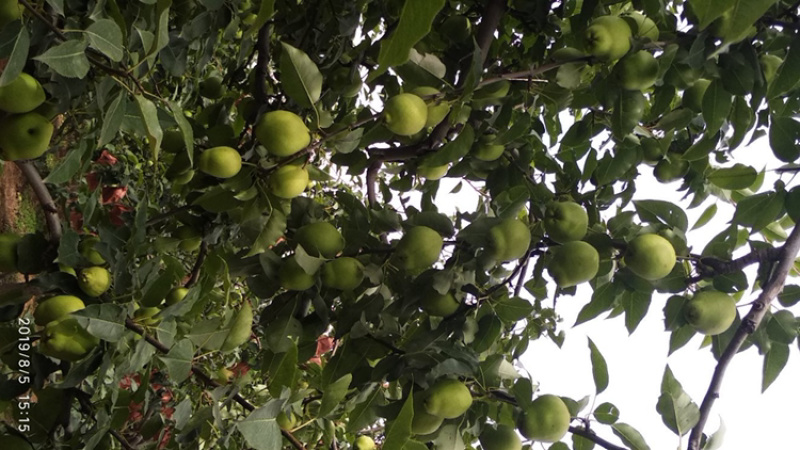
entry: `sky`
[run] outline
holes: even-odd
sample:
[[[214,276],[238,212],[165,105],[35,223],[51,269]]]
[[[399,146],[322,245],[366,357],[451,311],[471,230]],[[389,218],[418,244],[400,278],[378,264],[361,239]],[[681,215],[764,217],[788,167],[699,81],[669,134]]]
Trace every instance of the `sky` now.
[[[558,298],[557,312],[563,318],[562,329],[566,330],[566,339],[562,348],[545,338],[533,341],[519,363],[540,385],[541,393],[551,393],[579,400],[588,394],[592,400],[582,415],[588,414],[594,406],[609,401],[620,409],[620,420],[637,428],[653,450],[686,448],[688,433],[681,440],[665,426],[655,408],[665,367],[669,366],[691,399],[699,405],[704,397],[716,363],[708,348],[699,349],[703,337],[698,335],[682,348],[668,357],[669,333],[664,331],[662,309],[668,296],[656,293],[646,317],[632,335],[628,335],[622,316],[606,320],[603,315],[594,320],[572,328],[578,313],[591,297],[591,288],[585,285],[579,288],[575,296]],[[717,431],[722,419],[725,427],[725,437],[722,448],[787,448],[788,443],[796,441],[796,414],[790,406],[800,403],[800,360],[797,346],[793,344],[789,362],[777,380],[762,395],[761,390],[763,358],[754,347],[736,355],[728,369],[721,388],[721,395],[715,404],[705,429],[709,435]],[[709,204],[716,202],[719,209],[714,219],[706,225],[687,234],[688,243],[697,252],[730,221],[735,206],[711,198],[697,208],[686,210],[691,227]],[[734,150],[730,164],[743,163],[768,172],[761,191],[770,189],[777,176],[772,170],[781,163],[774,159],[766,141],[763,137],[749,146]],[[636,199],[658,199],[685,205],[677,191],[681,182],[662,184],[656,181],[648,167],[640,165]],[[448,193],[460,180],[444,178],[441,182],[437,200],[441,213],[474,210],[476,199],[473,189],[463,189],[456,195]],[[587,338],[591,338],[606,359],[609,372],[609,387],[596,398]],[[608,426],[595,422],[591,429],[612,442],[622,444]],[[747,314],[750,306],[742,306],[755,298],[757,293],[747,292],[739,303],[740,315]],[[788,188],[799,183],[790,176],[783,175]],[[749,251],[746,246],[735,253],[737,257]],[[536,444],[535,449],[548,447]],[[570,442],[569,433],[564,440]]]

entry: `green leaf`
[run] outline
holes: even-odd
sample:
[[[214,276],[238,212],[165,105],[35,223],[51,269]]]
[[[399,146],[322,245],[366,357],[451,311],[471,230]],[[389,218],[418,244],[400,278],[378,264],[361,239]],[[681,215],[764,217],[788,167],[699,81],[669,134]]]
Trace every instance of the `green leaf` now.
[[[146,59],[154,58],[162,49],[168,45],[169,41],[169,8],[172,4],[172,0],[157,0],[156,14],[157,20],[154,38],[150,48],[145,56]]]
[[[705,135],[707,136],[715,134],[719,131],[729,114],[733,103],[733,96],[724,89],[721,81],[717,80],[713,80],[706,90],[702,100],[702,115],[706,125]]]
[[[663,421],[667,427],[679,436],[683,436],[694,427],[699,419],[699,408],[684,391],[681,385],[675,378],[669,366],[667,366],[662,379],[661,390],[661,394],[656,405],[656,409],[661,416]]]
[[[778,193],[771,191],[750,196],[743,199],[737,203],[735,212],[732,221],[737,224],[752,228],[752,232],[757,232],[777,219],[783,208],[785,194],[784,190]]]
[[[614,423],[618,420],[619,416],[619,409],[615,405],[611,403],[606,402],[599,405],[593,412],[594,417],[601,423],[609,425]]]
[[[730,9],[724,10],[724,16],[726,20],[723,21],[717,32],[718,37],[722,38],[724,42],[737,42],[751,32],[751,26],[778,0],[734,0]]]
[[[87,45],[87,41],[80,39],[72,39],[50,48],[44,53],[33,58],[47,65],[58,74],[68,78],[84,78],[88,73],[90,68],[90,64],[85,52]]]
[[[713,169],[708,175],[708,180],[713,184],[723,189],[736,190],[749,188],[756,180],[757,176],[757,171],[752,167],[742,164],[736,164],[729,168]]]
[[[443,146],[431,155],[425,158],[426,165],[434,167],[439,166],[458,161],[468,154],[475,140],[475,132],[471,125],[467,123],[456,138]]]
[[[186,117],[184,112],[180,105],[173,101],[166,101],[169,107],[173,117],[178,125],[183,137],[185,145],[185,150],[188,157],[189,163],[193,165],[194,147],[194,138],[193,129],[191,124]]]
[[[615,103],[612,113],[612,129],[614,136],[621,138],[630,133],[643,117],[645,108],[646,100],[641,91],[623,90],[620,94]]]
[[[139,113],[145,128],[147,137],[147,141],[150,148],[150,155],[154,163],[158,159],[163,132],[158,119],[158,111],[154,103],[150,100],[141,95],[137,94],[135,98]]]
[[[53,184],[60,184],[65,183],[71,179],[80,169],[83,164],[83,160],[89,158],[93,149],[85,140],[81,140],[77,147],[68,152],[52,172],[51,171],[45,179],[45,182]]]
[[[281,42],[282,51],[280,59],[281,79],[282,86],[285,91],[295,102],[304,107],[310,108],[319,100],[321,93],[323,78],[317,66],[306,53],[284,42]]]
[[[88,37],[89,46],[102,53],[115,62],[121,61],[124,55],[123,46],[123,35],[121,30],[117,24],[111,19],[100,19],[89,26],[85,31]]]
[[[397,26],[390,36],[381,40],[381,45],[378,57],[378,68],[369,75],[368,82],[372,81],[378,76],[382,74],[390,67],[405,63],[409,59],[410,51],[418,41],[430,33],[433,21],[436,16],[445,4],[445,0],[406,0]]]
[[[646,443],[642,435],[634,428],[630,425],[625,423],[616,423],[612,425],[612,432],[619,437],[627,447],[633,450],[649,450],[650,448]]]
[[[398,416],[386,426],[385,439],[382,450],[403,450],[405,444],[411,436],[411,423],[414,415],[413,400],[413,394],[409,393]]]
[[[800,155],[800,146],[797,145],[800,140],[800,123],[792,118],[788,117],[772,117],[771,124],[769,128],[769,143],[775,157],[784,162],[794,162]]]
[[[102,126],[97,146],[100,147],[104,146],[113,140],[119,131],[125,116],[127,105],[127,98],[128,92],[124,90],[120,90],[119,94],[109,105],[104,113]]]
[[[793,313],[788,310],[781,310],[774,313],[767,323],[767,334],[772,341],[782,343],[788,345],[792,343],[798,335],[798,323]]]
[[[651,296],[652,295],[634,291],[627,291],[623,293],[621,300],[621,304],[625,312],[625,324],[629,334],[632,334],[641,322],[648,310],[651,302]]]
[[[692,10],[697,17],[700,30],[705,28],[732,6],[735,0],[693,0],[691,6],[692,6]]]
[[[248,445],[256,450],[281,450],[283,447],[283,440],[280,428],[276,421],[277,415],[281,412],[283,400],[273,400],[249,414],[245,419],[237,423],[236,427],[245,439]]]
[[[500,300],[495,306],[495,312],[500,319],[507,322],[515,322],[527,317],[529,317],[534,309],[534,306],[526,299],[519,297],[507,297]]]
[[[125,332],[124,318],[126,317],[125,311],[121,306],[114,304],[96,304],[87,306],[78,312],[73,313],[83,327],[93,335],[101,339],[112,342],[117,342],[122,338]]]
[[[789,345],[777,342],[773,342],[769,351],[764,355],[762,387],[762,393],[776,380],[788,361],[790,349],[789,350]]]
[[[324,388],[318,415],[321,417],[325,417],[335,409],[340,404],[347,394],[348,389],[353,377],[352,374],[346,374],[334,382]]]
[[[183,339],[170,349],[169,354],[158,357],[166,366],[170,379],[176,382],[181,382],[187,379],[191,373],[192,362],[194,351],[194,347],[189,339]]]
[[[767,96],[771,99],[779,96],[793,89],[800,81],[800,38],[795,37],[791,43],[787,54],[783,62],[777,70],[775,77],[769,86]]]
[[[752,108],[749,107],[746,100],[742,96],[737,96],[734,101],[733,108],[730,118],[731,124],[734,130],[733,134],[728,140],[727,144],[731,151],[739,147],[750,130],[755,123],[755,114]]]
[[[346,428],[348,432],[355,432],[375,422],[378,417],[375,411],[375,407],[382,405],[385,399],[383,391],[377,383],[373,383],[361,389],[358,399],[365,397],[363,401],[357,401],[355,406],[350,413]]]
[[[253,244],[251,246],[250,251],[244,256],[247,257],[253,256],[265,251],[281,237],[282,237],[286,229],[286,216],[279,210],[273,209],[268,220]]]
[[[609,310],[613,307],[614,303],[621,293],[618,284],[608,283],[597,288],[592,295],[591,301],[582,308],[578,315],[574,326],[588,321],[596,317],[602,313]]]
[[[23,72],[25,64],[28,58],[30,43],[30,38],[27,28],[23,27],[21,21],[14,21],[1,29],[0,34],[0,59],[7,58],[5,67],[0,75],[0,87],[4,86],[10,83],[18,77]]]
[[[680,229],[685,232],[688,227],[688,219],[685,213],[681,207],[670,202],[658,200],[641,200],[633,202],[637,212],[642,221],[653,223],[662,223],[671,227]]]
[[[608,386],[609,378],[607,363],[599,350],[591,339],[587,337],[590,350],[590,357],[592,365],[592,373],[596,390],[596,394],[599,394],[605,390]]]
[[[718,429],[715,433],[710,436],[702,450],[716,450],[722,448],[722,446],[726,432],[726,428],[721,418],[720,419],[720,425]]]
[[[692,230],[700,228],[707,224],[715,215],[718,208],[716,203],[712,203],[714,204],[709,205],[700,216],[692,227]]]
[[[782,291],[778,296],[778,300],[781,305],[785,307],[791,307],[800,302],[800,286],[796,285],[786,285]]]

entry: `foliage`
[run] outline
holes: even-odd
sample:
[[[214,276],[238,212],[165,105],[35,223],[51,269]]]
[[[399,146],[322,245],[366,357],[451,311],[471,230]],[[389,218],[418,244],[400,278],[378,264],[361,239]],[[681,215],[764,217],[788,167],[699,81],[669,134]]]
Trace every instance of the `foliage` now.
[[[597,252],[597,272],[588,283],[574,276],[593,291],[577,322],[618,314],[631,334],[649,312],[655,294],[671,294],[663,310],[672,353],[696,334],[683,311],[694,290],[715,290],[741,298],[766,285],[758,312],[709,340],[710,358],[752,346],[764,355],[764,390],[777,378],[797,340],[799,287],[789,284],[771,311],[768,304],[783,286],[781,271],[797,252],[779,251],[800,213],[800,189],[788,186],[789,176],[765,187],[764,173],[736,161],[734,150],[763,135],[789,175],[798,169],[800,49],[797,3],[784,0],[669,0],[539,2],[514,0],[249,0],[21,1],[26,13],[0,28],[1,87],[27,72],[43,84],[48,100],[36,110],[58,124],[48,153],[58,155],[53,167],[36,160],[46,186],[59,220],[23,237],[17,248],[19,271],[30,276],[25,284],[0,289],[1,342],[0,409],[8,434],[17,429],[36,448],[345,448],[365,434],[385,449],[476,448],[483,431],[515,425],[522,411],[545,393],[515,363],[534,339],[564,340],[553,299],[576,294],[576,286],[557,288],[547,270],[560,245],[591,245]],[[71,314],[91,339],[88,356],[69,362],[46,356],[20,330],[37,304],[54,295],[78,295],[87,306]],[[661,31],[610,33],[632,37],[629,53],[646,52],[657,60],[657,80],[635,80],[637,67],[627,67],[623,84],[613,62],[584,54],[587,28],[598,17],[617,14],[643,24],[640,11]],[[610,401],[591,409],[589,398],[563,399],[573,419],[570,436],[550,448],[650,448],[633,425],[617,421],[621,411]],[[637,195],[637,180],[650,169],[694,209],[709,199],[736,205],[729,224],[701,249],[685,240],[687,230],[705,225],[718,211],[714,204],[692,225],[681,205]],[[702,436],[705,410],[690,398],[667,366],[660,393],[650,393],[667,427],[681,437],[699,426],[694,447],[717,448],[722,436]],[[288,156],[268,152],[253,128],[267,111],[296,113],[312,133],[310,144]],[[672,244],[679,259],[666,277],[645,280],[624,264],[627,244],[642,234],[659,234]],[[392,134],[381,112],[383,101],[417,89],[428,108],[446,117],[409,136]],[[417,398],[445,378],[461,380],[474,398],[467,412],[455,418],[434,417]],[[547,207],[555,201],[574,202],[588,212],[588,231],[579,244],[549,238],[544,225]],[[438,173],[480,193],[479,205],[452,215],[440,214]],[[94,265],[84,248],[92,235],[113,283],[96,298],[83,293],[74,274]],[[345,240],[331,256],[297,244],[297,230],[314,222],[331,222]],[[424,229],[441,237],[443,248],[433,265],[397,263],[438,246],[438,236],[402,258],[392,256],[405,232]],[[221,147],[236,149],[243,163],[224,180],[197,170],[204,151]],[[498,263],[496,225],[522,221],[531,233],[530,247],[502,251],[520,258]],[[459,303],[454,313],[441,317],[422,310],[423,299],[449,294]],[[612,376],[599,349],[589,341],[597,396]],[[438,424],[430,435],[413,435],[414,419],[426,416]],[[295,290],[282,286],[281,267],[292,267]],[[161,303],[178,285],[187,287],[186,296]],[[503,155],[487,158],[478,148],[490,144]],[[598,438],[588,425],[606,430],[615,442]],[[18,407],[18,397],[36,397],[29,410]],[[757,276],[748,278],[743,268],[758,263]]]

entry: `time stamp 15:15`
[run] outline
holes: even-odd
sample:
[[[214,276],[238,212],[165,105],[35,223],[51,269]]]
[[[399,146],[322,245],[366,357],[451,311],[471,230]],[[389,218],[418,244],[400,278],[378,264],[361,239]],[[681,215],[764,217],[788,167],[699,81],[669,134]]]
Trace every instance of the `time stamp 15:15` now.
[[[19,353],[17,369],[20,375],[16,380],[21,384],[26,385],[30,385],[32,381],[31,370],[32,365],[30,356],[31,350],[31,320],[26,318],[18,318],[18,327],[17,350]],[[19,412],[17,422],[19,431],[23,433],[30,431],[31,427],[29,413],[32,405],[30,393],[29,389],[26,393],[17,397],[17,405]]]

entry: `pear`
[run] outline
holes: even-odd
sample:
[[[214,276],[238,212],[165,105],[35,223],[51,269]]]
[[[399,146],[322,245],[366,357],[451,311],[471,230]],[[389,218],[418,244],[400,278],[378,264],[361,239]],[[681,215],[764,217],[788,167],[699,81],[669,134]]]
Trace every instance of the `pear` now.
[[[78,283],[81,290],[90,296],[97,297],[103,294],[110,288],[111,282],[111,276],[108,270],[103,267],[97,266],[81,269],[78,275]]]
[[[190,289],[183,287],[177,287],[172,289],[165,298],[164,302],[166,306],[170,306],[176,304],[184,299]]]
[[[385,103],[383,113],[386,126],[392,133],[402,136],[411,136],[419,132],[425,128],[427,121],[427,115],[428,107],[425,102],[418,96],[411,93],[402,93],[388,99]]]
[[[690,301],[685,304],[684,309],[684,315],[688,323],[696,330],[705,335],[717,335],[723,333],[731,326],[735,319],[736,315],[736,303],[733,297],[727,294],[716,291],[701,291],[696,293]]]
[[[614,67],[614,71],[620,84],[624,89],[631,90],[644,90],[649,88],[654,85],[658,78],[659,65],[655,57],[649,51],[641,50],[625,56],[616,63]]]
[[[426,292],[421,300],[421,308],[431,316],[445,317],[455,313],[460,305],[460,303],[454,296],[452,292],[441,294],[432,288],[429,288]]]
[[[21,238],[20,236],[12,233],[0,233],[0,273],[18,272],[17,262],[18,264],[18,257],[17,250],[18,244]]]
[[[292,291],[303,291],[312,287],[315,283],[315,279],[312,275],[305,272],[294,257],[289,257],[282,264],[278,272],[278,276],[280,284],[284,289]]]
[[[180,130],[176,129],[173,129],[164,131],[162,140],[161,147],[165,152],[172,153],[177,153],[185,149],[186,145],[184,139],[183,134]]]
[[[342,257],[326,262],[322,267],[322,284],[329,288],[345,291],[351,291],[358,287],[362,282],[364,278],[364,267],[362,263],[356,259],[351,257]]]
[[[513,427],[504,424],[500,424],[495,428],[486,427],[480,435],[479,439],[483,450],[522,450],[522,443],[516,431]]]
[[[414,399],[414,414],[411,425],[411,432],[416,435],[426,435],[436,432],[442,424],[445,418],[430,414],[425,410],[424,403],[425,396],[424,393],[416,393]]]
[[[417,273],[432,266],[439,258],[443,245],[443,240],[440,234],[431,228],[423,226],[414,226],[407,231],[397,244],[392,259],[393,263],[402,270],[412,273]]]
[[[72,362],[77,361],[85,357],[99,342],[97,338],[86,331],[74,317],[66,316],[47,323],[42,334],[42,340],[39,346],[39,351],[43,354],[63,360]]]
[[[230,329],[220,349],[223,352],[228,352],[233,350],[246,343],[251,338],[254,315],[252,307],[249,301],[245,300],[242,305],[241,309],[237,312],[231,323]]]
[[[211,148],[201,153],[198,158],[197,165],[198,169],[202,172],[215,177],[224,179],[233,177],[241,170],[242,164],[242,160],[241,156],[237,150],[231,147],[223,146]]]
[[[174,237],[180,240],[178,244],[179,249],[186,252],[195,252],[202,244],[202,237],[201,233],[192,227],[184,225],[177,228],[173,234]]]
[[[450,110],[450,103],[445,101],[439,97],[440,92],[435,88],[427,86],[421,86],[412,90],[411,93],[421,97],[430,97],[422,99],[427,103],[427,118],[425,126],[429,128],[438,125],[446,117]]]
[[[288,414],[282,410],[275,419],[280,428],[287,430],[292,430],[297,424],[297,418],[294,413],[290,411]]]
[[[505,262],[515,260],[523,257],[528,251],[531,241],[531,234],[526,224],[519,220],[510,218],[503,220],[489,230],[489,251],[491,256],[497,261]]]
[[[676,253],[671,243],[663,237],[653,233],[639,235],[630,242],[629,242],[624,255],[623,260],[628,268],[638,276],[647,280],[654,281],[663,278],[671,272],[676,262]]]
[[[0,30],[7,24],[20,19],[22,16],[24,8],[17,0],[0,0]]]
[[[78,247],[80,254],[88,260],[92,265],[101,265],[106,263],[106,261],[100,253],[95,249],[95,245],[100,242],[100,239],[96,236],[89,235],[82,239]]]
[[[48,119],[34,111],[29,113],[11,115],[0,120],[0,149],[3,159],[10,161],[39,158],[48,148],[54,128]]]
[[[42,104],[45,100],[45,92],[38,80],[26,73],[22,73],[7,85],[0,87],[0,110],[12,113],[26,113],[32,111]]]
[[[449,169],[449,165],[445,164],[438,166],[430,166],[422,165],[418,166],[416,172],[418,176],[427,180],[431,180],[433,181],[441,179],[447,173]]]
[[[545,217],[543,221],[544,228],[550,238],[555,242],[562,243],[579,240],[585,236],[588,228],[588,215],[585,209],[580,205],[574,202],[567,201],[549,203],[545,211]]]
[[[622,57],[630,50],[632,34],[631,28],[625,20],[617,16],[606,15],[594,19],[587,28],[584,35],[586,51],[602,61],[613,61]]]
[[[621,17],[627,22],[631,29],[633,35],[648,41],[657,41],[660,33],[657,26],[653,20],[638,12],[631,12]]]
[[[523,411],[518,421],[518,426],[521,433],[528,439],[545,442],[557,442],[565,435],[568,430],[571,418],[570,413],[565,403],[557,396],[548,394],[539,396],[527,407]]]
[[[279,110],[265,113],[261,115],[254,127],[255,135],[258,140],[271,155],[282,157],[291,155],[308,146],[311,140],[310,133],[302,118],[290,111]]]
[[[287,165],[279,168],[272,173],[268,179],[268,183],[272,193],[279,198],[290,199],[301,195],[305,190],[309,182],[309,176],[307,170],[303,167],[292,165]]]
[[[489,162],[497,160],[502,156],[505,150],[505,145],[495,144],[489,142],[481,142],[476,144],[471,151],[471,155],[477,159],[482,161]]]
[[[199,83],[199,92],[201,96],[212,100],[217,99],[223,96],[224,90],[223,79],[218,76],[210,76]]]
[[[376,445],[373,439],[368,436],[363,435],[356,438],[353,445],[353,450],[376,450]]]
[[[339,231],[331,224],[327,222],[315,222],[299,228],[295,234],[295,239],[309,255],[316,257],[331,259],[344,249],[345,243],[344,239]]]
[[[53,321],[61,318],[75,311],[82,310],[85,306],[84,302],[80,298],[70,295],[58,295],[45,300],[38,304],[33,314],[34,318],[34,324],[44,326]]]
[[[437,381],[424,392],[423,404],[425,411],[429,414],[447,419],[459,417],[465,413],[472,404],[473,401],[471,392],[464,383],[456,379],[442,378]]]
[[[145,306],[135,310],[133,316],[133,320],[138,323],[144,325],[154,325],[160,322],[160,319],[156,317],[161,311],[158,306]]]
[[[556,247],[553,251],[553,255],[547,267],[548,273],[560,288],[567,288],[590,280],[595,277],[599,269],[599,255],[596,249],[588,243],[583,241],[571,241]]]

